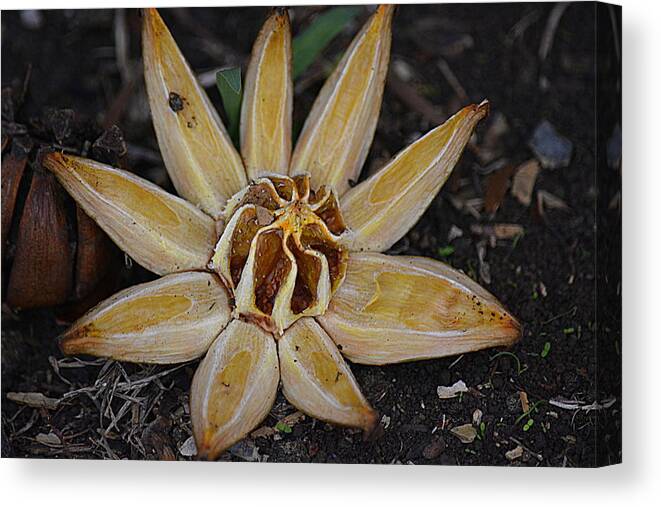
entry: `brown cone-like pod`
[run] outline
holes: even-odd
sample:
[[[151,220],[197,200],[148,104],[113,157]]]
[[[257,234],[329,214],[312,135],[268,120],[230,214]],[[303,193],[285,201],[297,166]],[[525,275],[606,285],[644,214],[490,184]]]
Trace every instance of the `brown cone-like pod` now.
[[[54,175],[39,170],[34,172],[21,218],[19,224],[15,255],[7,291],[7,303],[15,309],[57,305],[67,300],[72,289],[74,254],[69,241],[68,225],[62,191],[57,184]]]
[[[110,239],[80,207],[76,205],[77,235],[77,246],[75,270],[75,285],[73,293],[74,299],[80,299],[91,293],[107,273],[106,266],[110,265],[116,261],[115,251]]]
[[[87,143],[91,157],[122,167],[125,162],[126,148],[120,129],[113,127],[103,132],[69,110],[63,111],[52,110],[30,120],[29,126],[18,125],[23,135],[3,135],[2,176],[2,241],[3,299],[12,309],[26,309],[57,305],[58,316],[66,320],[73,320],[99,301],[119,289],[121,254],[102,230],[73,202],[53,176],[41,166],[42,150],[51,148],[43,139],[62,142],[70,151],[77,151]]]
[[[30,142],[26,145],[16,140],[12,144],[10,151],[2,160],[2,180],[1,184],[2,214],[2,225],[1,236],[2,248],[5,249],[7,237],[10,229],[19,192],[19,186],[23,177],[28,159],[28,154],[30,150]]]

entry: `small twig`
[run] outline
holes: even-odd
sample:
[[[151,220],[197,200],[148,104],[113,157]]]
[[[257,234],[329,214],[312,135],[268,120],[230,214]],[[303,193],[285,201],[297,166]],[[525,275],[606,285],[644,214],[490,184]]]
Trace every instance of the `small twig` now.
[[[462,354],[448,366],[448,370],[452,368],[462,360],[464,356],[464,354]]]
[[[541,11],[539,9],[535,9],[525,15],[509,30],[505,43],[507,46],[511,46],[514,41],[523,35],[528,28],[538,20],[541,15]]]
[[[527,446],[521,441],[518,439],[514,437],[510,437],[510,441],[520,446],[526,451],[533,456],[539,461],[541,462],[543,460],[543,456],[540,454],[534,451]]]
[[[542,36],[538,55],[541,62],[544,61],[548,55],[552,47],[556,32],[560,21],[565,11],[569,5],[569,3],[562,2],[555,5],[549,15],[544,32]]]
[[[408,108],[413,110],[418,113],[426,120],[430,123],[436,125],[443,123],[447,118],[441,107],[433,104],[426,98],[418,93],[414,87],[398,78],[391,72],[388,78],[387,85],[389,90],[393,92]]]
[[[125,84],[132,81],[133,68],[130,64],[129,49],[129,34],[126,16],[126,9],[117,9],[115,13],[113,26],[114,30],[115,52],[116,63],[123,82]]]
[[[463,103],[469,102],[469,97],[464,88],[461,84],[459,80],[445,59],[440,58],[437,63],[438,68],[444,76],[449,85],[450,85],[457,96]]]
[[[575,305],[569,310],[565,312],[552,317],[546,321],[542,322],[542,325],[545,325],[557,319],[570,314],[574,314],[577,310],[577,306]]]
[[[557,397],[549,400],[549,404],[567,410],[582,410],[587,412],[596,410],[600,410],[610,408],[616,401],[615,397],[608,398],[600,402],[595,401],[587,406],[585,402],[575,400],[571,400],[561,397]]]

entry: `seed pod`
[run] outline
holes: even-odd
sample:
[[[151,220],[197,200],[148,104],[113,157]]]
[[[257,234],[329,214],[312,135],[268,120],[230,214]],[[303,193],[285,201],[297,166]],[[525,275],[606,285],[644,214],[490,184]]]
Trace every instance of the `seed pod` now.
[[[88,147],[87,155],[114,165],[122,165],[126,151],[126,147],[119,129],[114,127],[102,133],[97,127],[79,118],[70,110],[51,110],[29,121],[29,127],[15,122],[15,109],[10,92],[3,91],[3,112],[6,99],[11,102],[12,115],[3,115],[2,169],[2,239],[3,300],[14,310],[59,306],[58,314],[66,320],[76,317],[118,288],[121,259],[118,250],[106,235],[69,197],[52,174],[41,166],[41,152],[53,148],[45,139],[66,147],[67,151],[79,152]]]
[[[14,261],[9,277],[7,303],[13,308],[25,308],[57,305],[67,300],[72,288],[73,263],[74,259],[68,236],[68,225],[63,195],[52,175],[41,170],[35,170],[19,222]]]
[[[315,192],[310,188],[309,177],[305,175],[290,177],[272,175],[260,178],[230,200],[225,209],[227,224],[217,244],[210,266],[219,273],[235,297],[235,315],[258,324],[268,331],[280,334],[295,321],[303,317],[323,314],[329,303],[331,295],[340,285],[346,268],[347,250],[343,245],[349,234],[342,218],[334,192],[324,187]]]

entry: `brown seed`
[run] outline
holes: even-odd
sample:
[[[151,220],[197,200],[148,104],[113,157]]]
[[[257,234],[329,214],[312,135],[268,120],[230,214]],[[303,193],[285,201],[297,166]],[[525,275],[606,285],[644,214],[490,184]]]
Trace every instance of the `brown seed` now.
[[[2,160],[2,166],[1,199],[2,203],[1,234],[2,247],[4,248],[12,221],[20,183],[22,179],[27,161],[27,151],[14,141],[10,153]]]
[[[9,306],[17,308],[29,308],[56,305],[66,300],[70,292],[72,281],[73,251],[69,242],[67,220],[61,190],[52,174],[35,170],[19,227],[15,258],[9,280],[7,299]]]

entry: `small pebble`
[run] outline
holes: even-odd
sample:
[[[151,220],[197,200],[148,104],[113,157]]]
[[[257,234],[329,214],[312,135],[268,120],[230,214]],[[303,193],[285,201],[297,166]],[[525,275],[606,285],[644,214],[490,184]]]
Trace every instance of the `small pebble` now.
[[[557,132],[554,126],[545,119],[536,127],[529,144],[536,157],[544,168],[551,169],[556,169],[568,166],[571,160],[573,149],[573,145],[571,141]]]

